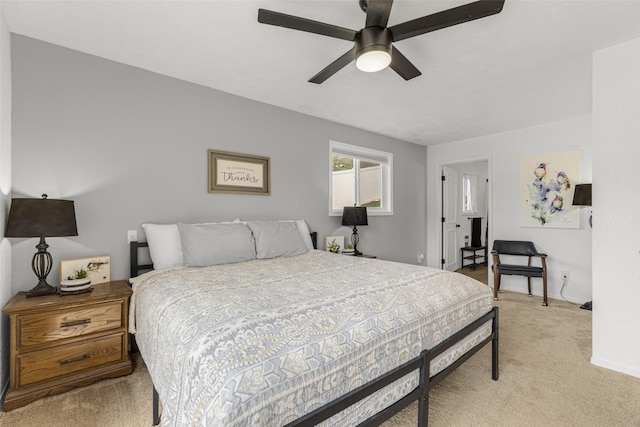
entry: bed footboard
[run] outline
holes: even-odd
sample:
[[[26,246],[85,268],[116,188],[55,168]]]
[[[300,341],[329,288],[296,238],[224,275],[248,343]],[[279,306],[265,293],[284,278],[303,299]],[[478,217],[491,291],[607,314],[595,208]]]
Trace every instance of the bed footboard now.
[[[429,393],[431,389],[488,343],[492,341],[492,380],[499,380],[499,354],[498,350],[499,332],[499,324],[498,307],[494,307],[489,312],[433,348],[428,350],[423,350],[419,356],[393,370],[298,419],[286,425],[286,427],[301,427],[314,426],[329,418],[386,386],[416,370],[420,371],[420,381],[417,387],[401,399],[377,414],[364,421],[360,426],[377,426],[390,418],[415,401],[419,400],[418,415],[418,427],[424,427],[428,426]],[[446,368],[432,377],[430,373],[430,364],[432,360],[470,334],[488,321],[492,321],[492,329],[491,334]],[[159,410],[159,398],[156,390],[153,386],[153,426],[158,425],[160,421]]]
[[[159,408],[159,395],[154,385],[153,388],[153,402],[152,425],[155,426],[159,425],[160,421]]]

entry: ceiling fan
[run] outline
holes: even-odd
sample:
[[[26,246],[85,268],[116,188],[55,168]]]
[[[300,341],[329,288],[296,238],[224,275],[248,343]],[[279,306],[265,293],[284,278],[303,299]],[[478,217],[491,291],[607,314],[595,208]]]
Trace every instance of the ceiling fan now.
[[[381,70],[389,66],[407,81],[422,74],[392,43],[423,34],[499,13],[502,9],[505,0],[481,0],[395,25],[387,27],[393,0],[359,0],[360,7],[366,14],[366,26],[358,31],[342,27],[264,9],[258,10],[258,22],[327,36],[354,42],[354,46],[348,51],[311,78],[309,82],[320,84],[354,60],[358,68],[363,71],[373,72]]]

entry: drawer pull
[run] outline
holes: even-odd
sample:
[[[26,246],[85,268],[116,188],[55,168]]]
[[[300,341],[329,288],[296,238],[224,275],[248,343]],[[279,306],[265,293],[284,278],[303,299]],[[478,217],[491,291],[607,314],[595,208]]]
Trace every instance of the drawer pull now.
[[[85,319],[81,320],[69,322],[66,322],[61,324],[61,327],[69,327],[76,326],[80,325],[87,324],[91,323],[91,319]]]
[[[59,362],[60,366],[61,366],[82,361],[88,359],[89,359],[90,356],[87,354],[83,354],[85,355],[76,358],[64,360]]]

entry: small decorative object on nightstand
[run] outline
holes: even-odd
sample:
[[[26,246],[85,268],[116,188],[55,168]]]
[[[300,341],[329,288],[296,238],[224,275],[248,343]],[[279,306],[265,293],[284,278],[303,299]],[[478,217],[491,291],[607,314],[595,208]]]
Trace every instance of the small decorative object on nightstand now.
[[[110,281],[110,256],[95,256],[93,257],[65,260],[60,260],[60,281],[59,294],[64,296],[83,292],[90,292],[93,286]]]
[[[4,410],[9,411],[48,395],[61,393],[75,387],[87,385],[99,380],[129,374],[133,371],[128,352],[128,310],[129,298],[132,292],[126,281],[114,281],[94,286],[94,292],[64,297],[52,295],[28,299],[26,291],[16,294],[2,310],[10,317],[10,388],[4,400]]]
[[[344,246],[344,236],[326,236],[325,241],[326,250],[333,253],[341,253]]]
[[[12,201],[4,237],[21,237],[26,238],[39,237],[41,242],[35,246],[38,250],[32,260],[32,268],[39,280],[38,284],[28,292],[27,297],[50,295],[56,293],[56,288],[48,284],[46,280],[52,266],[52,255],[46,250],[49,246],[45,241],[45,237],[57,237],[78,236],[77,230],[74,205],[74,201],[48,199],[46,194],[43,194],[41,199],[29,198],[16,198]]]

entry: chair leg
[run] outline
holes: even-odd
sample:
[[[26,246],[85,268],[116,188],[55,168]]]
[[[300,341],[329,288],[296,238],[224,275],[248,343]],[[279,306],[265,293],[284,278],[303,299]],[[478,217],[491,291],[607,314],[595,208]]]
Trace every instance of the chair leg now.
[[[494,296],[494,300],[498,301],[498,293],[500,286],[501,275],[498,272],[494,271],[494,286],[493,290]]]
[[[547,291],[547,279],[546,274],[543,274],[543,306],[548,306]]]
[[[528,285],[528,296],[532,296],[531,283],[531,277],[527,277]]]

